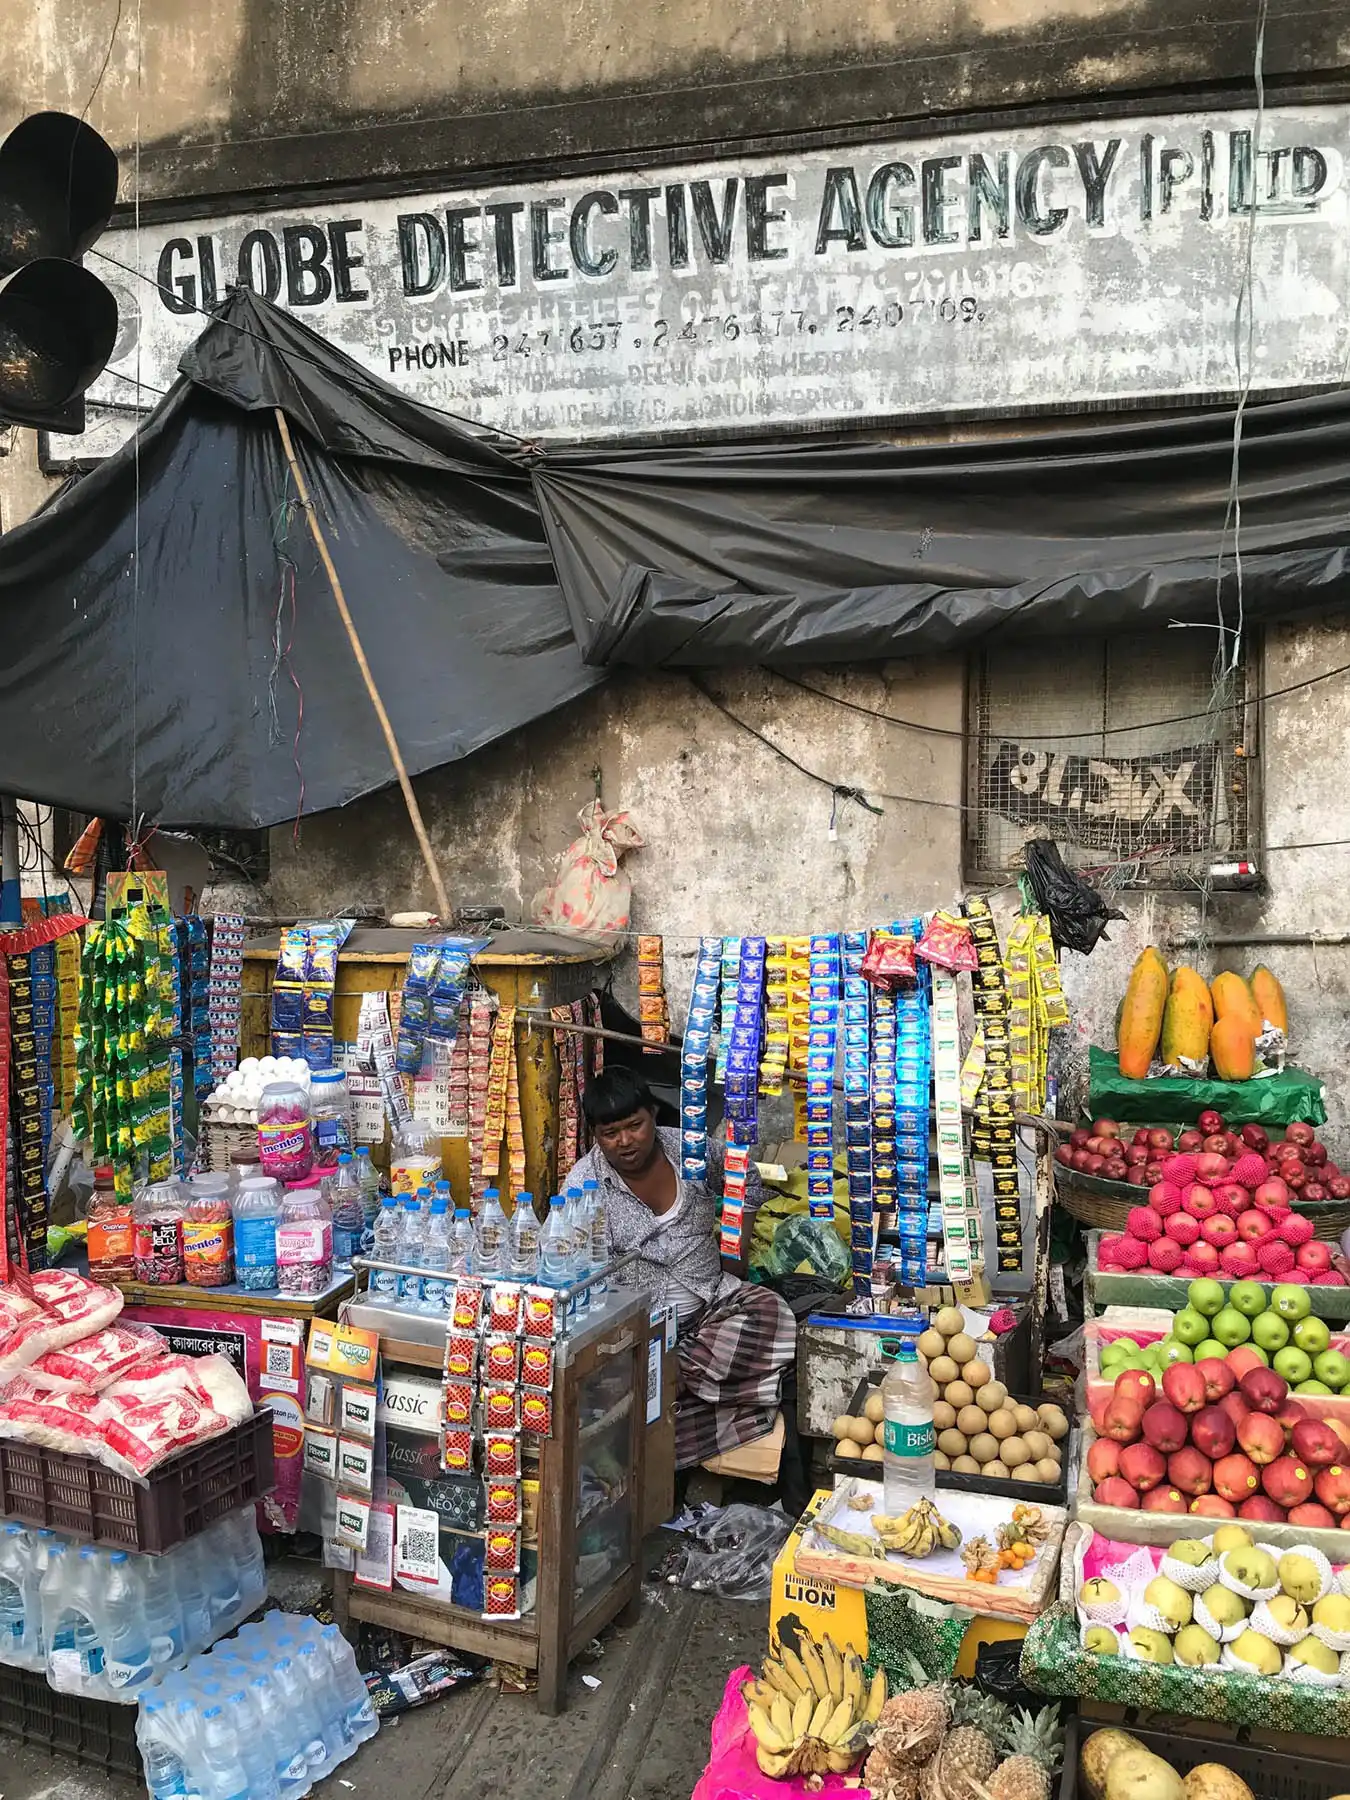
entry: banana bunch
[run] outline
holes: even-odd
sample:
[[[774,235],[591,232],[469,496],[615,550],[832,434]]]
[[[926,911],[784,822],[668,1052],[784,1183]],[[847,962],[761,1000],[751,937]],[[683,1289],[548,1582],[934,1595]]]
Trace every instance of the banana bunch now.
[[[946,1550],[958,1550],[963,1536],[956,1526],[942,1516],[930,1500],[920,1500],[899,1518],[873,1514],[871,1523],[885,1549],[917,1558],[928,1557],[939,1545]]]
[[[743,1685],[759,1770],[772,1778],[847,1772],[857,1764],[871,1739],[871,1731],[887,1698],[885,1670],[879,1669],[868,1683],[859,1657],[853,1651],[841,1652],[827,1635],[820,1646],[803,1637],[799,1652],[781,1642],[763,1665],[760,1678]]]

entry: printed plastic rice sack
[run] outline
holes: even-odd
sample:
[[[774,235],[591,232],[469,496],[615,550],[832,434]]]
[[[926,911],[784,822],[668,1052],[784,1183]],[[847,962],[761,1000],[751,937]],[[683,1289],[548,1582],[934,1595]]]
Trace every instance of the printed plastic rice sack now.
[[[47,1349],[59,1348],[112,1324],[122,1310],[123,1296],[118,1289],[101,1285],[65,1270],[44,1270],[30,1276],[34,1297],[49,1317],[45,1330],[49,1340]]]
[[[36,1386],[60,1392],[97,1393],[141,1364],[165,1357],[168,1348],[162,1337],[149,1326],[120,1322],[77,1340],[62,1349],[49,1351],[26,1370],[27,1379]]]

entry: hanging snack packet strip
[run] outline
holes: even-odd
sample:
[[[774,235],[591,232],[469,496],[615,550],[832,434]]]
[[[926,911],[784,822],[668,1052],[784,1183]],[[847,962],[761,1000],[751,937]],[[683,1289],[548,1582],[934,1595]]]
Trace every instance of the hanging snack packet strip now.
[[[753,1147],[758,1135],[758,1083],[760,1050],[763,1033],[763,1008],[766,956],[766,939],[747,937],[740,940],[741,948],[738,970],[735,1007],[726,1057],[724,1092],[727,1142]]]
[[[490,1076],[495,997],[480,988],[473,993],[470,1004],[468,1068],[468,1100],[471,1203],[476,1210],[486,1184],[483,1169],[483,1160]]]
[[[936,1116],[939,1189],[947,1275],[951,1281],[968,1282],[975,1272],[968,1232],[965,1138],[961,1109],[961,1066],[957,985],[955,975],[943,966],[933,965],[933,1074]]]
[[[637,938],[639,1015],[641,1034],[645,1042],[652,1046],[664,1046],[669,1044],[669,1011],[665,988],[664,972],[663,941],[660,936],[643,934]]]
[[[495,1185],[499,1177],[502,1143],[506,1130],[510,1076],[514,1065],[515,1029],[515,1007],[507,1006],[500,1009],[493,1029],[486,1101],[482,1161],[483,1180],[488,1185]]]
[[[872,1132],[871,1121],[872,1053],[870,1018],[872,988],[860,972],[870,936],[867,932],[845,932],[842,937],[843,998],[840,1029],[845,1088],[844,1107],[851,1246],[855,1293],[869,1292],[875,1228],[875,1204],[872,1179]]]
[[[519,1085],[519,1051],[514,1033],[514,1012],[508,1061],[505,1122],[510,1187],[513,1194],[519,1194],[525,1187],[526,1162]]]
[[[741,938],[728,936],[721,939],[719,1003],[715,1080],[720,1085],[724,1083],[727,1066],[727,1056],[734,1019],[740,971],[741,949]]]
[[[978,967],[972,978],[975,1013],[984,1033],[985,1073],[977,1099],[972,1145],[975,1157],[988,1159],[992,1169],[997,1256],[999,1273],[1020,1272],[1023,1258],[1020,1191],[1016,1153],[1009,1023],[1009,997],[1005,986],[1004,963],[991,910],[983,897],[970,897],[964,905],[977,951]]]
[[[553,1034],[559,1066],[557,1177],[560,1188],[581,1154],[581,1109],[575,1063],[570,1043],[571,1033],[560,1031]],[[561,1025],[571,1023],[571,1008],[565,1004],[550,1008],[550,1018]]]
[[[932,1078],[930,969],[925,963],[915,963],[913,983],[901,988],[896,994],[896,1079],[895,1086],[897,1225],[901,1246],[900,1279],[905,1286],[922,1287],[927,1280],[927,1245],[930,1099]],[[918,918],[893,926],[896,941],[915,942],[923,923]]]
[[[773,1097],[781,1093],[789,1054],[788,975],[787,939],[780,937],[766,939],[765,981],[764,1047],[759,1072],[759,1091],[762,1096]]]
[[[810,937],[790,937],[786,941],[787,965],[789,1053],[788,1068],[791,1073],[804,1077],[808,1050],[810,998]],[[806,1090],[803,1080],[792,1083],[794,1106],[794,1142],[807,1142]]]
[[[834,1165],[833,1132],[835,1072],[838,1055],[841,971],[838,935],[822,934],[808,939],[809,1000],[807,1017],[806,1086],[806,1158],[808,1207],[811,1218],[832,1221],[834,1214]],[[868,1086],[865,1069],[860,1077],[844,1083],[845,1096],[865,1097]]]
[[[702,1179],[706,1173],[708,1065],[716,1006],[721,945],[719,938],[703,938],[699,945],[681,1053],[681,1126],[682,1172],[686,1179]]]

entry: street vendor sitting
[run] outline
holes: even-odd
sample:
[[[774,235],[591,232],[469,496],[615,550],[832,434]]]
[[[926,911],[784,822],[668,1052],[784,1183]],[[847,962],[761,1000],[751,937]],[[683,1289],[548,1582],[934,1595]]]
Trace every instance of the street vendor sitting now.
[[[645,1080],[628,1068],[612,1066],[588,1082],[582,1106],[596,1147],[568,1172],[569,1185],[596,1179],[606,1207],[610,1254],[638,1253],[640,1274],[657,1304],[673,1304],[677,1310],[679,1378],[676,1414],[676,1468],[686,1468],[764,1436],[774,1428],[785,1376],[795,1361],[796,1322],[788,1306],[772,1291],[743,1279],[755,1212],[763,1194],[753,1162],[747,1179],[740,1259],[719,1258],[718,1243],[724,1148],[709,1136],[706,1179],[687,1180],[681,1173],[681,1133],[656,1125],[656,1103]]]

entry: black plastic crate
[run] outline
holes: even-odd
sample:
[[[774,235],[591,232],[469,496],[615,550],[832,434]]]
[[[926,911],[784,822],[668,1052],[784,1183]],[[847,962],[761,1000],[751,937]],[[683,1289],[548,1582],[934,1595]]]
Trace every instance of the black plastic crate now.
[[[1303,1755],[1272,1747],[1178,1734],[1174,1729],[1125,1723],[1115,1726],[1071,1714],[1066,1732],[1065,1760],[1057,1800],[1086,1800],[1086,1793],[1077,1779],[1079,1747],[1098,1729],[1119,1729],[1128,1733],[1184,1776],[1200,1764],[1215,1763],[1226,1767],[1244,1780],[1257,1800],[1331,1800],[1347,1791],[1347,1764],[1343,1754],[1341,1761]]]
[[[1061,1479],[1056,1485],[988,1479],[982,1475],[936,1470],[936,1487],[941,1490],[1006,1496],[1010,1500],[1068,1508],[1068,1459],[1066,1454],[1061,1464]],[[839,1458],[831,1447],[826,1463],[832,1473],[881,1481],[882,1464],[877,1460]],[[846,1410],[849,1416],[860,1416],[869,1390],[879,1386],[885,1371],[874,1371],[860,1380]],[[1036,1401],[1010,1394],[1010,1400],[1035,1407]]]
[[[83,1542],[148,1553],[165,1552],[270,1491],[275,1481],[272,1413],[264,1408],[232,1431],[179,1453],[148,1476],[145,1486],[115,1473],[89,1457],[67,1454],[13,1441],[0,1441],[0,1514],[30,1526],[51,1528]]]
[[[42,1676],[32,1671],[0,1665],[0,1732],[26,1743],[39,1745],[105,1771],[142,1781],[142,1766],[135,1733],[140,1708],[57,1693],[49,1687]]]

